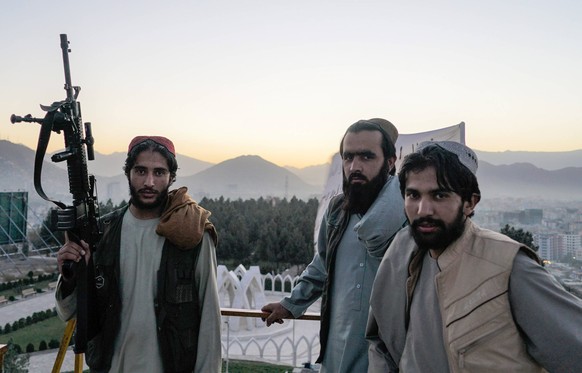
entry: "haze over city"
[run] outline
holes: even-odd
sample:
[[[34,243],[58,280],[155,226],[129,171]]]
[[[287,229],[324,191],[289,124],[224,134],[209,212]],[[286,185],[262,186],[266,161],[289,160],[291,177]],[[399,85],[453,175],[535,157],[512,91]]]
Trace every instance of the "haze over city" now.
[[[67,33],[71,50],[70,59],[73,84],[83,87],[79,96],[84,121],[92,122],[97,151],[106,154],[125,150],[130,139],[137,134],[159,134],[174,139],[178,153],[215,163],[241,155],[255,154],[279,165],[302,167],[328,162],[348,125],[362,118],[383,117],[396,124],[401,133],[416,133],[466,122],[466,144],[483,151],[566,151],[582,149],[582,51],[579,47],[582,31],[579,21],[582,5],[574,1],[459,2],[317,1],[274,2],[178,1],[77,2],[68,0],[57,4],[41,2],[14,2],[0,14],[0,47],[4,52],[0,64],[0,138],[35,149],[40,126],[33,124],[10,124],[10,114],[44,116],[39,107],[66,98],[59,34]],[[62,138],[53,133],[49,152],[62,148]]]

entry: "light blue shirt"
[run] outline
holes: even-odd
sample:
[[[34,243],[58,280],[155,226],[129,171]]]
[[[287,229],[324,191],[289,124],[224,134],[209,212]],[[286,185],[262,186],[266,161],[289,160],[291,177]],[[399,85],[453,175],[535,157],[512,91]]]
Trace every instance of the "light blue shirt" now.
[[[366,372],[368,365],[368,343],[365,336],[369,307],[369,302],[373,281],[384,253],[393,237],[402,226],[407,224],[397,178],[390,177],[378,197],[364,216],[351,215],[348,225],[336,250],[334,274],[329,291],[330,313],[330,326],[325,354],[320,373],[343,373]],[[312,303],[320,297],[328,274],[324,260],[317,252],[313,259],[301,276],[301,280],[294,288],[291,295],[282,300],[281,304],[296,317],[302,315]],[[320,227],[318,245],[326,245],[327,213]]]

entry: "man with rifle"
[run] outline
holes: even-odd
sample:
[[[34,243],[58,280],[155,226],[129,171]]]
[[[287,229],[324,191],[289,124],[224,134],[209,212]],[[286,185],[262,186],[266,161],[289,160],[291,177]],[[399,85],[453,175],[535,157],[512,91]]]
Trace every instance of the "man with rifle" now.
[[[65,261],[79,262],[85,260],[95,275],[89,286],[96,294],[96,310],[97,317],[96,334],[89,336],[86,360],[92,372],[220,372],[221,364],[220,323],[221,319],[216,277],[216,260],[215,247],[217,239],[215,228],[208,220],[210,213],[190,198],[185,187],[168,191],[175,179],[177,167],[174,145],[168,138],[157,136],[137,136],[130,142],[124,168],[128,180],[131,197],[129,205],[102,218],[103,234],[94,253],[83,240],[79,244],[70,239],[58,252],[58,264],[61,274],[56,294],[58,314],[64,321],[76,316],[76,277],[63,277],[62,266]]]

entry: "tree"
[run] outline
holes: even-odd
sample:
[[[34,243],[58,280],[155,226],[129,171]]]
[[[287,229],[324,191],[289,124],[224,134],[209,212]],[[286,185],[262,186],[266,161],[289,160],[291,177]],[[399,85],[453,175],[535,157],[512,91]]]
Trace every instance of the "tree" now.
[[[64,232],[56,230],[54,226],[53,217],[53,212],[54,208],[49,210],[39,229],[36,231],[36,235],[32,236],[31,240],[32,244],[36,247],[55,246],[60,247],[64,241]]]
[[[504,234],[518,242],[523,244],[529,247],[535,251],[538,251],[539,248],[533,243],[533,234],[520,228],[517,229],[507,224],[501,229],[500,233]]]
[[[127,203],[124,199],[120,204],[116,205],[113,204],[111,199],[108,199],[105,203],[99,202],[99,212],[100,216],[103,216],[109,213],[127,205]]]
[[[276,198],[265,198],[231,201],[222,197],[216,200],[204,198],[200,201],[200,205],[212,212],[210,219],[217,229],[219,238],[217,250],[218,264],[241,264],[245,265],[260,264],[262,269],[269,271],[280,270],[296,265],[300,268],[305,266],[311,261],[314,251],[313,239],[314,235],[314,225],[317,212],[318,201],[314,198],[306,202],[293,197],[289,200]]]
[[[21,354],[20,348],[17,344],[16,346],[11,339],[8,343],[7,353],[4,356],[4,361],[3,368],[2,372],[7,373],[24,373],[28,372],[28,356],[26,353],[25,355]]]
[[[28,343],[26,347],[26,351],[27,353],[31,353],[35,351],[35,348],[33,344],[32,343]]]
[[[48,344],[48,347],[51,349],[59,348],[60,346],[60,342],[54,338],[50,340]]]
[[[47,344],[45,340],[41,340],[39,344],[39,349],[37,350],[42,351],[47,350]]]

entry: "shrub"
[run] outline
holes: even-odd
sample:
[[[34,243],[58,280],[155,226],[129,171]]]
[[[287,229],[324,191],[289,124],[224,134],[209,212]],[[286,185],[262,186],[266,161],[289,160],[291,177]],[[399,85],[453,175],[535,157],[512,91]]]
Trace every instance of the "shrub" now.
[[[26,347],[26,352],[29,353],[34,352],[35,350],[34,345],[31,343],[29,343]]]
[[[60,342],[54,338],[50,340],[48,344],[48,347],[51,349],[59,348],[60,346]]]
[[[41,342],[39,344],[39,351],[42,351],[47,350],[47,344],[45,340],[41,340]]]

